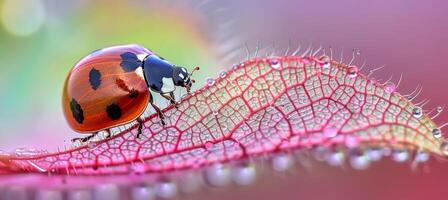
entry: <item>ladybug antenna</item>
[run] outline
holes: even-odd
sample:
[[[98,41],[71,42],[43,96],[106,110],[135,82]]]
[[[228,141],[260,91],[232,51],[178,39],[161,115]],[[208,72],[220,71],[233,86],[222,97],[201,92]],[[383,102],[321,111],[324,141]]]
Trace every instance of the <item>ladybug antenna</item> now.
[[[200,69],[197,65],[192,71],[190,74],[190,76],[192,76],[194,72],[199,70]]]

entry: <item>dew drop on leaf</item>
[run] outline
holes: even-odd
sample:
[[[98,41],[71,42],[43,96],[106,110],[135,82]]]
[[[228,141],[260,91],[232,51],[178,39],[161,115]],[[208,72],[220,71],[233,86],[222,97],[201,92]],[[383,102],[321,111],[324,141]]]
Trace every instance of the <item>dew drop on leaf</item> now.
[[[329,155],[327,159],[327,163],[332,166],[339,166],[343,165],[345,157],[345,155],[344,153],[340,151],[337,151]]]
[[[349,66],[347,70],[348,74],[349,77],[354,78],[357,76],[359,69],[358,71],[358,67],[354,66]]]
[[[391,93],[395,92],[396,88],[396,85],[393,83],[391,82],[389,82],[385,84],[384,88],[387,93]]]
[[[222,70],[219,74],[220,78],[225,78],[227,74],[227,72],[223,70],[223,72]]]
[[[425,162],[429,160],[430,154],[426,153],[428,152],[421,151],[419,152],[417,152],[415,156],[415,161],[417,162],[421,162],[419,163]]]
[[[324,68],[322,69],[326,69],[330,68],[330,63],[328,62],[324,62],[322,66]]]
[[[379,161],[383,156],[383,150],[379,148],[371,148],[366,151],[366,153],[367,155],[371,161]]]
[[[352,155],[350,159],[350,163],[353,168],[357,170],[363,170],[367,169],[370,165],[370,161],[368,157],[368,156],[362,154],[360,155]]]
[[[359,146],[359,142],[357,138],[353,136],[347,136],[345,142],[346,146],[349,148],[355,148]]]
[[[441,148],[442,153],[446,156],[448,156],[448,143],[447,142],[443,142],[445,143],[442,143]]]
[[[397,150],[399,151],[395,151],[392,156],[394,161],[399,162],[405,162],[409,157],[409,152],[405,150]]]
[[[276,69],[280,68],[280,63],[278,59],[272,59],[270,62],[272,68]]]
[[[215,84],[215,80],[214,79],[210,77],[211,78],[207,78],[206,81],[207,85],[209,86],[213,86]]]
[[[418,107],[414,107],[412,113],[415,118],[418,118],[422,117],[423,112],[422,114],[422,108]]]
[[[441,129],[437,128],[436,128],[432,130],[432,133],[435,138],[441,138],[442,136],[442,134]]]

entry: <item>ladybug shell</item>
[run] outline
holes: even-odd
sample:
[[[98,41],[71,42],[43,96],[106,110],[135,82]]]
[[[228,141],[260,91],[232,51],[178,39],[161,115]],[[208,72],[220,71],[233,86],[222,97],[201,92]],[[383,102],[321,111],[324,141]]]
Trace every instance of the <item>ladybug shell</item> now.
[[[95,132],[127,123],[132,121],[139,117],[145,110],[149,100],[150,96],[147,84],[143,76],[142,67],[143,60],[146,56],[154,54],[145,48],[138,45],[122,45],[101,49],[93,52],[77,63],[70,72],[66,80],[63,93],[63,108],[65,117],[71,127],[78,132]]]

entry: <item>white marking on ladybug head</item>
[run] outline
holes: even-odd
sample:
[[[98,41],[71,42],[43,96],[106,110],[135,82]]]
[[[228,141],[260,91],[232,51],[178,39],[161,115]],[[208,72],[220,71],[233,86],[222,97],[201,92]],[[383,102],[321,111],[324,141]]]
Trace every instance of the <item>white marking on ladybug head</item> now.
[[[142,67],[138,67],[135,71],[135,72],[141,79],[145,80],[143,69]]]
[[[185,78],[183,74],[179,74],[179,77],[183,79]]]
[[[137,58],[141,61],[142,61],[143,63],[144,59],[149,55],[144,53],[142,54],[137,54]]]
[[[185,73],[187,73],[187,70],[186,69],[182,67],[181,70]],[[182,76],[182,78],[183,78],[183,77]]]
[[[161,91],[162,93],[166,93],[173,92],[175,90],[175,86],[172,78],[168,78],[164,77],[162,79],[162,86]]]

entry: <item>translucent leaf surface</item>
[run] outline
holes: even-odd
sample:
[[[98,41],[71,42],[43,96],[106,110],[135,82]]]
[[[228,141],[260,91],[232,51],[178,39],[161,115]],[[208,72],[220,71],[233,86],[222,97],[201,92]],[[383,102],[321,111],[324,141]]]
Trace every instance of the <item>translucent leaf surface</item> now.
[[[257,58],[234,66],[230,71],[223,73],[216,80],[208,79],[208,85],[185,98],[181,100],[179,108],[169,107],[164,110],[167,125],[162,127],[157,116],[152,115],[145,119],[143,134],[140,140],[136,138],[136,125],[106,140],[95,142],[73,149],[52,153],[40,152],[36,153],[6,154],[0,157],[0,174],[28,173],[41,173],[55,175],[95,175],[141,173],[156,173],[184,169],[200,168],[205,165],[245,159],[278,152],[323,147],[334,149],[362,149],[379,148],[408,149],[440,156],[444,155],[445,144],[443,139],[432,134],[437,127],[431,119],[425,115],[417,112],[419,108],[401,95],[360,73],[355,66],[349,66],[332,61],[324,55],[320,58],[287,56],[282,57]]]

